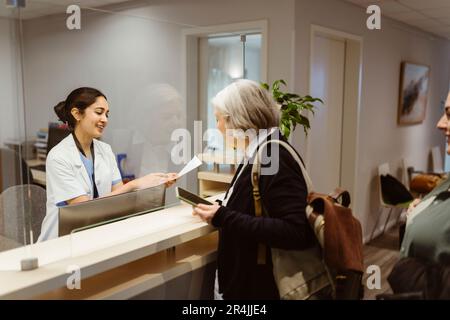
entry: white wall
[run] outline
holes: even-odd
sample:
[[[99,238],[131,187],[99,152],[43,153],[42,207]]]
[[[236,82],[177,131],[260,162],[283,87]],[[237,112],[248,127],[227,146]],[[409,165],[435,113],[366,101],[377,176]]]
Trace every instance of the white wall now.
[[[133,125],[124,121],[123,113],[128,113],[133,105],[132,98],[144,90],[146,85],[157,83],[168,83],[181,91],[181,30],[190,26],[204,26],[263,19],[267,18],[270,24],[269,41],[269,79],[290,78],[292,45],[291,36],[294,26],[292,11],[294,6],[294,0],[271,1],[267,0],[233,1],[203,0],[146,1],[138,1],[110,7],[116,11],[119,7],[121,15],[98,13],[83,14],[81,31],[70,31],[66,29],[64,15],[51,16],[26,21],[24,25],[25,35],[26,95],[32,104],[27,116],[30,120],[30,132],[34,132],[51,120],[56,120],[51,108],[72,89],[82,85],[89,85],[103,89],[111,102],[113,119],[111,127]],[[138,16],[152,18],[156,21],[138,18]],[[170,21],[166,23],[157,21]]]
[[[26,70],[25,77],[25,89],[28,100],[32,105],[27,115],[30,125],[31,131],[35,131],[51,120],[57,120],[52,107],[58,102],[64,99],[72,89],[82,86],[92,86],[104,92],[110,102],[111,114],[109,127],[113,129],[135,127],[130,117],[141,102],[141,95],[154,85],[162,83],[170,85],[179,90],[181,80],[179,74],[180,64],[179,53],[180,41],[178,37],[179,27],[172,24],[163,24],[143,19],[99,13],[83,14],[81,30],[68,31],[65,26],[65,16],[59,15],[26,21],[24,25],[25,61]]]
[[[106,142],[110,143],[115,153],[127,153],[128,157],[126,165],[127,172],[139,176],[152,172],[176,172],[180,169],[170,161],[170,135],[174,129],[185,126],[184,119],[186,112],[182,108],[181,91],[181,41],[180,26],[169,23],[162,23],[134,17],[93,12],[83,12],[81,30],[67,30],[65,22],[65,14],[31,20],[24,23],[25,71],[25,90],[28,103],[27,118],[30,133],[34,134],[39,128],[47,126],[48,122],[57,120],[52,107],[65,98],[71,90],[83,86],[98,88],[107,96],[110,108],[110,115],[108,127],[103,138]],[[176,200],[173,188],[168,191],[166,202],[171,204]]]
[[[7,140],[19,139],[21,137],[20,130],[23,120],[21,117],[23,114],[19,105],[19,94],[21,94],[17,89],[21,86],[18,82],[20,78],[19,67],[17,35],[16,22],[12,20],[4,18],[0,18],[0,106],[0,147]]]
[[[357,191],[353,196],[355,213],[361,220],[365,236],[369,235],[376,220],[378,209],[378,196],[376,178],[378,164],[389,162],[392,173],[397,174],[402,157],[407,157],[417,169],[428,169],[428,154],[431,147],[436,145],[443,146],[444,137],[435,129],[435,125],[441,114],[440,103],[447,94],[449,81],[450,49],[450,42],[438,38],[430,39],[429,35],[402,24],[382,17],[382,29],[371,31],[366,28],[367,15],[364,9],[342,1],[332,0],[309,1],[305,0],[297,0],[295,12],[296,18],[295,89],[302,94],[308,93],[309,77],[310,25],[315,24],[363,37],[363,58],[361,108],[360,112]],[[429,65],[431,69],[430,88],[426,118],[422,124],[400,127],[397,123],[397,112],[400,72],[400,63],[405,60]],[[297,146],[302,146],[302,133],[296,133],[295,142]]]
[[[182,114],[179,120],[185,119],[187,110],[161,114],[167,106],[154,97],[155,86],[160,84],[169,85],[180,94],[183,84],[182,73],[182,30],[186,28],[267,19],[270,26],[268,37],[269,80],[290,79],[292,75],[291,63],[293,48],[292,36],[294,28],[294,0],[271,1],[267,0],[230,1],[208,0],[171,0],[167,1],[137,1],[106,7],[121,13],[115,14],[82,11],[81,30],[67,30],[65,22],[66,15],[56,15],[24,21],[25,79],[25,90],[28,103],[27,113],[28,133],[33,136],[39,128],[47,126],[47,122],[57,120],[52,107],[65,97],[71,90],[80,86],[91,86],[101,89],[107,96],[110,103],[111,113],[109,127],[106,131],[105,140],[111,144],[115,152],[126,152],[135,159],[142,157],[147,163],[146,172],[177,170],[173,165],[161,167],[162,163],[169,162],[167,148],[175,116]],[[138,130],[144,147],[135,152],[130,150],[131,140],[127,135],[130,130]],[[154,137],[161,148],[154,148]],[[139,163],[132,163],[133,168],[138,167]]]
[[[371,233],[378,208],[378,197],[375,178],[377,166],[387,161],[396,175],[402,157],[407,157],[419,169],[426,169],[428,162],[428,151],[432,145],[442,145],[443,137],[433,128],[440,115],[439,103],[447,94],[449,79],[449,42],[436,38],[432,40],[424,33],[402,24],[383,18],[381,31],[369,31],[365,26],[367,16],[362,8],[337,0],[284,0],[280,1],[262,0],[189,0],[159,0],[155,1],[139,1],[111,7],[120,11],[121,15],[109,15],[102,13],[83,14],[82,31],[67,31],[63,15],[34,19],[25,23],[25,36],[26,96],[30,106],[27,114],[32,133],[54,117],[52,107],[72,89],[83,84],[103,89],[110,100],[112,116],[109,131],[132,127],[143,122],[157,131],[166,128],[154,118],[131,117],[142,102],[152,98],[141,93],[156,83],[165,83],[180,91],[182,86],[181,69],[182,29],[191,26],[206,26],[265,19],[269,21],[268,50],[268,82],[281,78],[287,80],[290,88],[302,94],[308,93],[309,75],[310,25],[315,24],[358,35],[363,37],[363,64],[359,138],[357,191],[354,195],[355,212],[362,222],[365,236]],[[430,91],[427,115],[423,124],[404,127],[397,126],[397,110],[400,63],[404,60],[427,64],[431,67]],[[294,134],[294,144],[300,147],[304,138],[300,130]],[[120,150],[120,143],[108,136],[116,150]],[[159,21],[149,21],[135,16],[149,17]],[[158,108],[151,104],[150,108]]]

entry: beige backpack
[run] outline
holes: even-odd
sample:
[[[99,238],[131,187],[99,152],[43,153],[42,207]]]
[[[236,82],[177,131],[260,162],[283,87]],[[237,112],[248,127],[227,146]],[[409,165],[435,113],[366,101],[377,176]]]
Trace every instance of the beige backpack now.
[[[281,299],[290,300],[297,300],[314,299],[314,295],[323,289],[332,285],[331,276],[327,268],[322,259],[321,247],[318,245],[314,247],[306,250],[286,250],[275,248],[271,248],[272,261],[273,265],[273,273],[279,292]],[[300,166],[307,185],[308,192],[312,190],[312,183],[299,157],[290,145],[283,141],[277,140],[270,140],[262,144],[256,154],[252,168],[252,175],[253,195],[255,207],[255,216],[262,216],[261,196],[259,190],[259,179],[261,171],[261,158],[264,148],[270,143],[277,143],[287,149]],[[258,264],[266,264],[266,246],[262,244],[258,244]]]

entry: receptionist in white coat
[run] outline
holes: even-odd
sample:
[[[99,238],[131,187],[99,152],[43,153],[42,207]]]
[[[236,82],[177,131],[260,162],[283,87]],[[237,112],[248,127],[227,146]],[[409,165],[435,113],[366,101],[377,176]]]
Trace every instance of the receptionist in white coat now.
[[[41,227],[41,232],[38,241],[43,241],[58,237],[58,207],[90,200],[99,197],[114,195],[154,186],[164,183],[168,186],[172,185],[176,179],[176,173],[163,174],[159,173],[152,173],[123,185],[113,150],[107,143],[99,141],[108,122],[109,108],[106,96],[95,88],[82,87],[71,92],[65,101],[61,102],[55,107],[55,111],[60,120],[66,123],[73,132],[48,152],[46,163],[47,211]]]

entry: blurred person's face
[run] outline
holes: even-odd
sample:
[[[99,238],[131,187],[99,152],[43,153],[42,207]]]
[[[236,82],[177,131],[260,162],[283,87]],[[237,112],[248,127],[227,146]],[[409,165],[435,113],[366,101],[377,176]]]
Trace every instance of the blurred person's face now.
[[[230,130],[229,130],[227,135],[226,121],[226,117],[219,112],[215,110],[214,112],[216,120],[216,127],[221,133],[224,139],[225,145],[226,147],[230,148],[235,148],[236,146],[235,147],[236,142],[233,136],[231,135],[232,131]]]
[[[437,124],[437,128],[441,130],[445,134],[447,141],[447,154],[449,154],[450,156],[450,92],[449,94],[446,101],[444,113],[440,119]]]
[[[133,143],[145,143],[147,148],[151,148],[157,146],[168,146],[172,144],[171,137],[174,130],[185,127],[184,119],[184,115],[181,97],[177,90],[168,84],[151,84],[144,87],[139,91],[131,105],[133,109],[127,112],[128,122],[134,124],[136,136]]]
[[[214,112],[216,120],[216,125],[217,129],[221,132],[225,139],[226,131],[226,127],[225,123],[226,123],[225,117],[221,114],[218,112],[216,111]]]
[[[104,97],[97,97],[95,103],[94,103],[85,109],[83,114],[79,113],[79,111],[75,110],[75,117],[78,121],[76,126],[76,130],[80,130],[84,134],[90,137],[95,138],[99,138],[102,136],[103,132],[106,127],[108,122],[109,112],[109,108],[108,103]]]
[[[226,127],[226,116],[223,115],[215,110],[214,114],[216,118],[216,126],[223,136],[225,141],[225,147],[235,149],[244,150],[248,145],[249,141],[249,137],[244,135],[240,136],[239,134],[240,130],[234,130]],[[235,137],[236,131],[237,135]]]

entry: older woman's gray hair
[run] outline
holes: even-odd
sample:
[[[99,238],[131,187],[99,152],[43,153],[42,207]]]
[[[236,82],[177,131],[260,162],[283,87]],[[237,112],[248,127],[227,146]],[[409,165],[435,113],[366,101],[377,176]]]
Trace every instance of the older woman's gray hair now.
[[[280,116],[280,108],[271,95],[266,89],[261,87],[257,82],[249,80],[238,80],[225,88],[216,95],[212,100],[212,104],[216,111],[225,117],[226,125],[226,129],[240,129],[244,130],[253,129],[257,131],[261,129],[267,129],[279,126]]]

